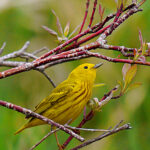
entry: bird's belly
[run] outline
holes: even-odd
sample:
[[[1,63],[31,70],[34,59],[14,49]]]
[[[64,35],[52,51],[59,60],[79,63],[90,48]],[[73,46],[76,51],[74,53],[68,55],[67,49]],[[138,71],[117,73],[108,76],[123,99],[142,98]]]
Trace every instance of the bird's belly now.
[[[83,107],[81,110],[81,107],[74,109],[73,110],[72,107],[68,108],[68,110],[63,111],[65,112],[61,112],[63,113],[53,119],[51,119],[58,123],[63,124],[69,124],[73,122],[81,113],[83,109]]]
[[[50,109],[43,114],[43,115],[52,120],[58,123],[63,124],[69,124],[73,122],[81,113],[85,106],[89,100],[92,92],[90,88],[84,88],[88,86],[84,84],[82,87],[81,87],[74,90],[74,94],[69,94],[67,98],[58,103]]]
[[[70,104],[66,104],[69,106],[67,107],[62,110],[61,111],[58,116],[54,117],[55,116],[51,117],[48,118],[50,118],[56,122],[62,124],[69,124],[71,123],[80,115],[86,104],[89,99],[89,97],[87,97],[81,101],[77,102],[79,101],[76,101],[69,105]]]

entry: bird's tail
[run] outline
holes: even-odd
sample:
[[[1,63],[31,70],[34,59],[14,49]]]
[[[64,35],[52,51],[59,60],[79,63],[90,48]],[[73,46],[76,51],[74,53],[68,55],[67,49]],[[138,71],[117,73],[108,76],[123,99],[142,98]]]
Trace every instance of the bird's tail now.
[[[39,125],[45,124],[45,122],[38,119],[32,119],[30,120],[18,130],[16,131],[15,135],[19,133],[25,129],[28,128],[33,127]]]
[[[14,133],[15,135],[21,132],[25,129],[28,128],[27,125],[23,125],[21,128]]]

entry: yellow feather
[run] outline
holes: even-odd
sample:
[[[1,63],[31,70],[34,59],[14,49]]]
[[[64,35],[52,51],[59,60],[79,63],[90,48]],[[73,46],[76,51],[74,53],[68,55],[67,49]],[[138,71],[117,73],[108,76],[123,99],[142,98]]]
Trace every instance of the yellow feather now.
[[[86,63],[79,66],[72,71],[66,80],[59,84],[56,88],[52,90],[51,94],[41,101],[35,108],[34,112],[38,113],[58,123],[63,124],[70,123],[74,121],[81,113],[87,103],[90,99],[92,92],[92,90],[96,76],[96,71],[98,67],[98,65],[91,64],[87,63]],[[46,123],[38,119],[28,116],[26,117],[30,119],[27,124],[26,124],[18,130],[15,134],[17,134],[24,130],[24,129],[39,125],[45,124]]]
[[[18,130],[14,133],[15,135],[19,133],[25,129],[26,127],[26,125],[23,126]]]

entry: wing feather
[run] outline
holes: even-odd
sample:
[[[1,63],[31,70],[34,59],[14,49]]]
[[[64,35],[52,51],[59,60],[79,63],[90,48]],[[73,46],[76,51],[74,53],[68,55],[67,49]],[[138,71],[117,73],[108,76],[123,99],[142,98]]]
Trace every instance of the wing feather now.
[[[54,106],[54,105],[62,100],[64,100],[65,96],[66,98],[74,88],[75,84],[74,83],[70,84],[70,83],[67,84],[65,80],[64,82],[63,82],[56,87],[49,96],[48,96],[39,103],[35,108],[34,112],[39,113],[37,114],[42,114],[44,112],[48,109]],[[26,117],[26,118],[30,118],[30,115],[29,115],[27,116]]]

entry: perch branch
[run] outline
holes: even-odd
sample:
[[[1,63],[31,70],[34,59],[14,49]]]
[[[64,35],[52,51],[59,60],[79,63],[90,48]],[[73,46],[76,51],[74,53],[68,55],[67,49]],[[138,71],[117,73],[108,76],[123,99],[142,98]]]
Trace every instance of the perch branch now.
[[[17,105],[15,105],[11,103],[4,101],[0,100],[0,105],[5,107],[19,112],[23,114],[31,116],[39,119],[47,123],[48,124],[53,125],[57,127],[62,130],[71,135],[77,139],[81,141],[84,141],[84,138],[83,138],[70,130],[65,127],[64,126],[57,123],[43,116],[31,111],[31,110],[21,107]]]

